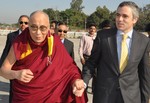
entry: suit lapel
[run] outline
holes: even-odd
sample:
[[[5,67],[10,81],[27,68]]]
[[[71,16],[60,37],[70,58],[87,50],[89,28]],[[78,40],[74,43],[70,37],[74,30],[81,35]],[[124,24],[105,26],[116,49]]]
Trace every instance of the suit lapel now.
[[[130,61],[130,60],[135,58],[135,56],[138,52],[140,48],[140,45],[137,44],[142,44],[138,42],[141,42],[139,35],[136,35],[135,31],[133,31],[132,40],[130,52],[129,59],[128,61]],[[127,67],[128,65],[128,64],[131,62],[128,62]]]
[[[117,50],[117,44],[116,40],[117,42],[116,38],[117,30],[113,31],[115,30],[112,30],[109,35],[110,35],[108,38],[109,47],[110,47],[111,56],[112,56],[115,67],[115,70],[114,70],[117,75],[119,71],[118,55]],[[117,72],[116,70],[117,68]]]

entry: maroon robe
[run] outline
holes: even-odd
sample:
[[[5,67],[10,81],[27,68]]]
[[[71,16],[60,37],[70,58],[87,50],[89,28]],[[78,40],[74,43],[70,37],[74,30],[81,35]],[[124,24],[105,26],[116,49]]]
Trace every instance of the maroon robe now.
[[[22,34],[17,37],[13,43],[14,52],[17,60],[12,69],[14,70],[29,69],[33,72],[34,76],[34,77],[29,83],[25,83],[15,79],[12,81],[12,85],[13,95],[12,103],[85,103],[87,102],[87,98],[86,94],[83,94],[82,97],[76,97],[72,92],[72,85],[74,81],[78,78],[81,78],[80,70],[78,68],[72,58],[71,58],[57,35],[53,35],[54,39],[52,55],[49,58],[48,53],[48,44],[47,37],[44,42],[39,45],[35,44],[31,38],[29,33],[29,29],[27,28]],[[27,51],[27,44],[28,42],[32,50],[32,53],[22,59],[20,59],[21,54]],[[52,62],[48,64],[48,59]]]

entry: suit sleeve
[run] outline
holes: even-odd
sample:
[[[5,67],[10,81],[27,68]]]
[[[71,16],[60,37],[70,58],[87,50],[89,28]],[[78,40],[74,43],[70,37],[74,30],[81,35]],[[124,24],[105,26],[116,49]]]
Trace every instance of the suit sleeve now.
[[[139,70],[140,80],[141,92],[142,96],[141,94],[142,99],[142,103],[150,103],[148,102],[150,99],[150,40],[149,42],[144,55],[139,67],[141,68],[139,68],[140,72]]]
[[[71,56],[75,61],[74,52],[74,44],[72,42],[72,51]]]
[[[7,56],[11,46],[11,35],[8,34],[7,37],[6,43],[4,48],[3,51],[3,52],[0,59],[0,67],[1,67],[6,57]]]
[[[100,47],[100,38],[97,34],[96,40],[95,38],[93,46],[91,53],[91,54],[89,58],[86,62],[84,68],[83,66],[82,74],[84,82],[88,85],[89,81],[93,76],[95,71],[95,67],[96,69],[100,58],[100,50],[101,52]]]

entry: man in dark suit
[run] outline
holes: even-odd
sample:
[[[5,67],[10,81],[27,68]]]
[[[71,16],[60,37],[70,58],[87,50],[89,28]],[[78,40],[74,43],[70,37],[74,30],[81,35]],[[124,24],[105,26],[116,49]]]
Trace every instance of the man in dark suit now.
[[[28,25],[29,17],[26,15],[21,15],[18,20],[19,29],[18,30],[8,34],[7,37],[6,43],[2,54],[1,56],[0,63],[0,68],[7,55],[10,49],[11,45],[13,41],[16,37],[17,36],[27,27],[28,27]]]
[[[133,28],[137,21],[139,17],[138,6],[133,2],[129,1],[125,1],[120,4],[117,9],[116,14],[116,25],[117,29],[113,29],[103,30],[98,32],[97,37],[94,43],[91,55],[85,65],[86,65],[82,72],[83,76],[83,79],[86,84],[88,84],[89,80],[92,76],[95,68],[97,68],[97,76],[96,85],[94,89],[93,96],[93,103],[148,103],[148,102],[150,98],[150,39],[144,35],[135,31]],[[124,64],[123,63],[124,68],[120,67],[122,62],[122,53],[126,57],[123,62]],[[77,88],[83,88],[83,83],[80,83]],[[79,96],[82,95],[78,92],[77,92],[73,94]],[[126,36],[127,38],[125,39],[122,38]],[[123,46],[121,45],[126,44]]]
[[[6,43],[4,48],[3,51],[3,52],[0,59],[0,67],[1,67],[6,57],[7,56],[13,41],[23,30],[26,30],[24,29],[28,27],[29,17],[26,15],[21,15],[18,20],[19,29],[18,30],[8,34],[7,37]],[[11,89],[11,81],[10,84],[10,94],[9,99],[10,101],[12,96]]]
[[[67,25],[63,22],[59,22],[58,25],[56,32],[60,38],[66,49],[71,57],[74,59],[74,46],[73,42],[67,39],[66,40],[66,36],[68,29]]]

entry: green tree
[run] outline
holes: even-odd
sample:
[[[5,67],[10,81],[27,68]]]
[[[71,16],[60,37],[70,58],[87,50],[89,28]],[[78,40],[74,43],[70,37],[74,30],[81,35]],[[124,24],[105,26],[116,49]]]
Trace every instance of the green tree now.
[[[83,0],[72,0],[71,4],[70,2],[71,8],[69,8],[76,11],[80,11],[81,12],[84,7],[83,5],[82,7]]]
[[[150,24],[150,4],[147,4],[145,7],[141,8],[140,9],[140,16],[138,21],[136,25],[135,24],[135,29],[139,31],[144,31],[145,27],[145,24],[146,26],[149,22]]]
[[[74,10],[70,9],[66,9],[65,11],[60,12],[61,17],[63,21],[67,23],[71,28],[77,28],[75,27],[79,28],[83,28],[84,26],[84,22],[86,17],[87,19],[87,15],[81,12]]]
[[[108,10],[106,6],[102,6],[104,7],[102,9],[99,5],[96,9],[96,11],[90,15],[87,19],[87,25],[91,24],[89,23],[94,23],[98,26],[103,20],[111,18],[110,17],[110,13],[109,8]]]
[[[43,9],[44,12],[47,13],[50,19],[50,21],[53,20],[59,20],[60,19],[59,15],[59,11],[58,10],[54,10],[51,8],[47,8],[49,9]]]

